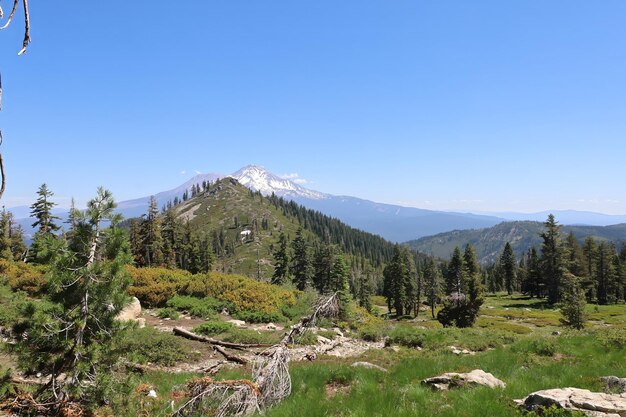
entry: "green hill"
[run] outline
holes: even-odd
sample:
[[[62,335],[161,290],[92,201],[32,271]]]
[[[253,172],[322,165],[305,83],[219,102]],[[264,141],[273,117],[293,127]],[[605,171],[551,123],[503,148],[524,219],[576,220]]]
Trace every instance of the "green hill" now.
[[[284,232],[290,241],[294,238],[298,229],[302,227],[306,238],[312,248],[324,241],[329,240],[348,255],[353,266],[357,265],[362,269],[366,264],[378,270],[392,255],[393,244],[378,236],[352,228],[337,220],[289,201],[274,196],[266,197],[243,186],[231,178],[225,178],[211,185],[207,191],[201,192],[194,197],[177,205],[173,209],[180,220],[189,221],[193,230],[211,233],[214,239],[219,241],[217,252],[217,264],[214,269],[256,277],[259,268],[261,278],[270,278],[273,271],[273,258],[272,253],[280,233]]]
[[[424,253],[448,259],[456,246],[464,246],[469,243],[474,246],[479,260],[482,264],[488,264],[498,259],[506,242],[510,242],[517,257],[533,246],[539,247],[541,243],[540,235],[543,230],[543,223],[528,221],[516,221],[512,222],[503,222],[490,228],[467,230],[457,230],[406,242],[410,247]],[[586,237],[590,236],[597,240],[611,241],[619,245],[626,242],[626,223],[608,226],[564,226],[562,230],[565,235],[572,232],[577,239],[582,242]]]

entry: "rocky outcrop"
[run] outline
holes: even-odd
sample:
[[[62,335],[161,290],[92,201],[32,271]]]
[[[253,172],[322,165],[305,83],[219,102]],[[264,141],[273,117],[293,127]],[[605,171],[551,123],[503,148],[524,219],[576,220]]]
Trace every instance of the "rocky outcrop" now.
[[[455,347],[456,346],[448,346],[448,347],[453,354],[458,355],[474,355],[477,353],[467,349]]]
[[[589,416],[600,417],[626,417],[626,394],[612,394],[593,392],[585,389],[573,388],[559,388],[535,392],[527,396],[525,399],[516,401],[523,407],[528,410],[532,410],[554,406],[565,409],[575,411],[580,411]]]
[[[137,320],[141,314],[142,310],[141,304],[138,298],[133,297],[130,304],[126,307],[117,315],[116,320],[122,321]]]
[[[389,371],[388,370],[380,366],[367,362],[356,362],[351,365],[353,367],[359,367],[363,368],[372,369],[387,373]]]
[[[604,384],[606,389],[611,392],[624,393],[626,392],[626,378],[622,378],[615,376],[607,376],[599,378]]]
[[[467,373],[446,373],[442,375],[426,379],[421,382],[424,384],[429,385],[435,389],[442,390],[446,390],[453,388],[468,386],[478,386],[476,385],[486,386],[490,388],[505,388],[506,384],[502,381],[491,374],[479,369],[477,369]]]

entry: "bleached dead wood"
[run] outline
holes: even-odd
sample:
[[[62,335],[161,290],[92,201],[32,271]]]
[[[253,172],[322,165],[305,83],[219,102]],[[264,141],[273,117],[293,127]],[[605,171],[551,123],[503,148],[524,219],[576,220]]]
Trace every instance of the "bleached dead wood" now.
[[[246,416],[274,405],[290,395],[292,387],[288,364],[289,360],[288,345],[294,342],[316,323],[319,317],[336,317],[339,311],[337,293],[330,296],[320,298],[315,305],[312,314],[302,319],[298,324],[294,325],[288,334],[277,344],[256,356],[253,369],[252,380],[222,381],[215,381],[205,378],[192,381],[188,384],[187,388],[189,399],[173,413],[172,417],[180,417],[190,415],[201,410],[218,410],[213,414],[217,417],[235,417]]]
[[[221,341],[197,334],[180,327],[174,327],[173,332],[177,335],[193,340],[198,341],[229,348],[239,350],[244,350],[252,348],[264,348],[269,347],[272,345],[264,344],[243,344],[227,342]]]
[[[228,360],[232,362],[238,363],[244,365],[248,364],[248,360],[244,358],[228,353],[222,346],[218,345],[214,345],[214,349],[221,354]]]

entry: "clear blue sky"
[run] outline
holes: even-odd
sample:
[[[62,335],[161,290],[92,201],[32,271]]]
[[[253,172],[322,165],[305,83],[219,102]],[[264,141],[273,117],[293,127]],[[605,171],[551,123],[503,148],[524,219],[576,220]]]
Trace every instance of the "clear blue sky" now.
[[[3,110],[0,114],[9,184],[3,203],[9,206],[32,203],[37,185],[46,181],[64,205],[71,195],[84,203],[100,184],[110,188],[120,201],[175,187],[196,171],[229,173],[249,163],[261,164],[277,174],[298,173],[315,190],[437,209],[534,211],[571,208],[626,214],[626,4],[623,0],[587,1],[319,1],[140,1],[117,3],[79,0],[31,1],[33,42],[26,56],[18,57],[23,29],[21,14],[10,29],[0,32],[0,65],[4,90]]]

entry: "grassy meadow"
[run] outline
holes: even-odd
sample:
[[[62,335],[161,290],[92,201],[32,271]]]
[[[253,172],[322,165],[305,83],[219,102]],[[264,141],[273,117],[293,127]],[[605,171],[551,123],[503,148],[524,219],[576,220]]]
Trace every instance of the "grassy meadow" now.
[[[599,377],[609,375],[626,376],[626,305],[588,307],[590,320],[586,329],[579,331],[569,330],[559,324],[560,313],[540,301],[514,296],[497,295],[488,297],[476,326],[470,329],[443,328],[424,311],[417,320],[377,322],[391,342],[392,347],[370,350],[358,357],[344,358],[322,356],[313,362],[291,362],[292,395],[277,406],[266,411],[265,415],[272,417],[357,416],[489,416],[497,417],[522,415],[513,402],[537,390],[562,387],[576,387],[599,391],[602,387]],[[143,383],[153,387],[160,394],[158,399],[148,399],[140,392],[130,391],[121,403],[130,415],[168,416],[181,400],[185,382],[198,374],[154,372],[133,377],[132,386],[141,387]],[[437,392],[421,384],[422,379],[446,372],[465,372],[478,368],[488,372],[507,383],[506,389],[466,388]],[[250,368],[239,368],[218,373],[217,379],[249,378]],[[388,373],[369,369],[350,367],[356,361],[368,361],[388,369]],[[471,354],[454,354],[449,346],[471,350]]]

